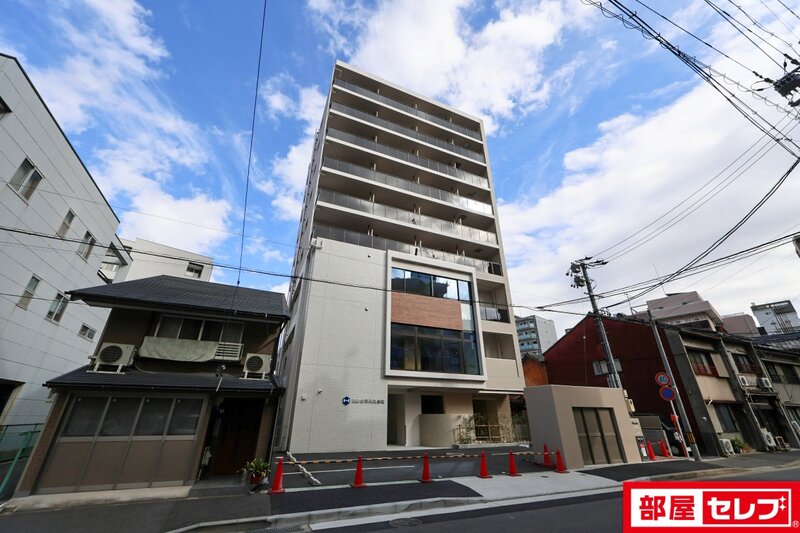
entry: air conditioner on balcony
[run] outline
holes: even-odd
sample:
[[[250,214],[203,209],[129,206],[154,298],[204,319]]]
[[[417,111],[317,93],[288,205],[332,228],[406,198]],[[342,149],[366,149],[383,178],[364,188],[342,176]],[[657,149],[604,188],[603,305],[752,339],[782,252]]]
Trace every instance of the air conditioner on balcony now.
[[[774,390],[769,379],[764,377],[759,377],[761,378],[757,378],[757,386],[761,389],[770,391]]]
[[[739,374],[738,378],[740,385],[745,388],[751,386],[747,377]]]
[[[271,363],[271,355],[264,354],[248,353],[246,356],[244,363],[244,370],[243,379],[266,379],[269,375]]]
[[[103,343],[96,355],[92,357],[94,360],[93,372],[102,372],[121,373],[123,368],[128,366],[132,363],[134,354],[135,346],[130,344],[107,343]]]
[[[771,432],[764,428],[761,428],[761,431],[769,447],[774,448],[772,447],[777,447],[777,444]]]
[[[724,451],[727,455],[733,455],[735,454],[732,443],[730,439],[719,439],[722,447]]]

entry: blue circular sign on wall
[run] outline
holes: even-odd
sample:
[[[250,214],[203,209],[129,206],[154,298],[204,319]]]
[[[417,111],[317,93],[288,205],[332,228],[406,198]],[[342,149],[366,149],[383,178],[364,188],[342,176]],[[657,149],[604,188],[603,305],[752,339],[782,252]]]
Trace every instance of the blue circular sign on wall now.
[[[669,375],[665,372],[658,372],[655,378],[657,383],[662,386],[668,386],[672,383],[671,382]]]
[[[664,386],[659,389],[659,394],[662,399],[666,401],[673,401],[676,397],[675,390],[670,387]]]
[[[347,406],[349,405],[351,400],[349,396],[345,396],[342,400],[342,404],[345,406]]]

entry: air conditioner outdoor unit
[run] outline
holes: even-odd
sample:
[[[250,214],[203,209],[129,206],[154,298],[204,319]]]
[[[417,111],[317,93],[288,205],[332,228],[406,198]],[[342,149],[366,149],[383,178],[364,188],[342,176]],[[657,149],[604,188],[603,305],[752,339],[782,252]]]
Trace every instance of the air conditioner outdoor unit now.
[[[135,346],[130,344],[107,343],[103,343],[100,349],[94,357],[94,365],[92,371],[97,372],[107,372],[120,373],[123,368],[129,366],[132,362],[134,354]],[[114,370],[101,370],[101,367],[107,368],[111,366]]]
[[[271,364],[271,355],[266,354],[248,353],[246,356],[244,363],[244,379],[266,379],[269,373]],[[253,373],[253,377],[249,375]]]
[[[761,378],[757,378],[757,385],[760,389],[769,390],[773,390],[771,383],[769,379],[764,377],[759,377]]]
[[[745,376],[739,375],[738,378],[741,386],[744,387],[749,387],[750,385],[748,378]]]
[[[732,443],[730,439],[719,439],[722,447],[724,451],[727,455],[733,455],[735,454]]]
[[[771,432],[770,432],[764,428],[761,428],[761,430],[769,447],[777,447],[777,444]]]

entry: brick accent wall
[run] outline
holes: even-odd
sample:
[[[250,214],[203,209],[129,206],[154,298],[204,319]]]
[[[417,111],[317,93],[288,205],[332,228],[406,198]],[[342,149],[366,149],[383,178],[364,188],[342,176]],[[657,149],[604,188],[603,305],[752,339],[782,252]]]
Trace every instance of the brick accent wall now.
[[[393,292],[391,296],[392,303],[391,316],[391,322],[454,330],[463,330],[460,301],[399,292]]]

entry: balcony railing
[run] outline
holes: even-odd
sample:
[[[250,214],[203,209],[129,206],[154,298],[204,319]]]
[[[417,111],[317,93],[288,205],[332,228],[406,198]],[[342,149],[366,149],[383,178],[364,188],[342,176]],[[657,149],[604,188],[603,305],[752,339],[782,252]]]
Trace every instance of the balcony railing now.
[[[497,235],[491,232],[400,209],[386,205],[372,202],[343,193],[320,188],[318,200],[382,217],[423,227],[438,231],[452,234],[476,241],[494,244],[498,244]]]
[[[464,127],[434,115],[430,114],[398,101],[340,79],[334,79],[334,85],[342,87],[356,93],[378,101],[384,104],[394,108],[419,117],[467,136],[480,141],[481,137],[480,133]]]
[[[763,373],[760,365],[751,363],[741,363],[737,362],[736,365],[739,372],[760,375],[764,374]]]
[[[693,370],[696,375],[701,375],[708,376],[719,377],[716,367],[700,363],[693,363]]]
[[[338,139],[417,165],[449,176],[470,184],[484,188],[489,188],[488,179],[456,168],[452,166],[441,163],[381,144],[365,138],[358,136],[333,128],[328,128],[327,132],[327,136]]]
[[[510,323],[510,319],[508,309],[492,306],[480,305],[479,307],[481,320],[484,320],[497,322]]]
[[[401,126],[395,123],[345,105],[334,102],[331,105],[331,109],[338,111],[350,116],[358,118],[384,128],[438,147],[479,162],[485,164],[485,159],[483,155],[477,152],[462,147],[438,138],[424,134],[412,129]]]
[[[327,238],[339,241],[385,251],[391,250],[454,263],[474,268],[476,271],[501,276],[503,272],[501,265],[497,263],[436,250],[401,242],[325,225],[318,224],[314,226],[313,237]]]
[[[373,181],[422,195],[473,211],[492,216],[492,205],[457,195],[446,191],[380,172],[358,165],[341,161],[328,157],[323,157],[323,166],[343,172],[352,174]]]

